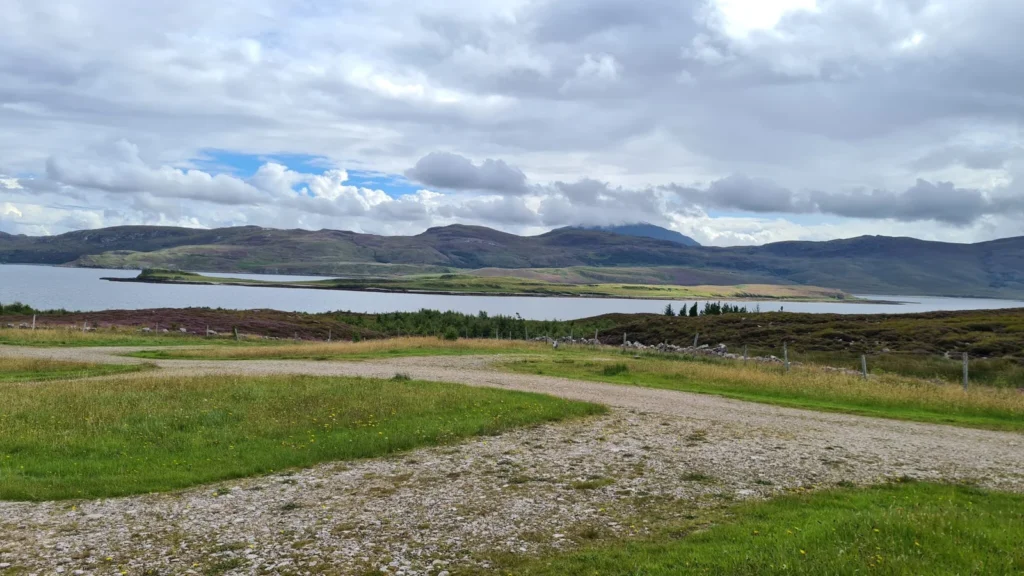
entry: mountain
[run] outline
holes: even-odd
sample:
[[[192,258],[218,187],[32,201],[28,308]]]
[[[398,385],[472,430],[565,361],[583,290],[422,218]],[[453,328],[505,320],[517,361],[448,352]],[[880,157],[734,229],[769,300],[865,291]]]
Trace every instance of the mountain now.
[[[698,242],[693,239],[678,232],[644,222],[639,223],[613,226],[603,226],[581,227],[583,229],[604,231],[626,236],[641,237],[670,241],[687,246],[701,246]]]
[[[334,230],[281,230],[249,226],[208,230],[145,226],[125,226],[42,237],[0,235],[0,263],[26,263],[115,268],[161,267],[200,271],[340,275],[388,275],[486,268],[514,269],[584,267],[672,267],[672,278],[715,279],[715,283],[768,283],[824,286],[861,294],[932,295],[1024,298],[1024,236],[974,244],[953,244],[892,237],[870,236],[824,242],[783,242],[759,246],[725,248],[685,246],[673,241],[623,235],[605,231],[564,228],[527,238],[482,227],[456,225],[429,229],[417,236],[382,236]]]

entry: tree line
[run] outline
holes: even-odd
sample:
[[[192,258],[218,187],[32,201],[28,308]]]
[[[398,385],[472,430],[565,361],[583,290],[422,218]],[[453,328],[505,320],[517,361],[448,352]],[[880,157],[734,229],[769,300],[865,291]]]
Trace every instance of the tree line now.
[[[741,313],[748,313],[750,312],[746,306],[741,306],[733,304],[718,302],[705,302],[702,310],[698,308],[698,302],[696,302],[690,307],[683,305],[678,312],[678,316],[683,317],[692,317]],[[664,316],[677,316],[671,304],[667,304],[664,310]],[[759,305],[754,312],[760,312]]]

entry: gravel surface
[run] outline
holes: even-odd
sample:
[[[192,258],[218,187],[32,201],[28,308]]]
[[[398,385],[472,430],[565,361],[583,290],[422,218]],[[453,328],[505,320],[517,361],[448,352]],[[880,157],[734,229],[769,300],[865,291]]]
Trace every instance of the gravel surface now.
[[[390,377],[399,371],[417,378],[540,392],[612,406],[609,416],[562,424],[540,426],[452,446],[418,450],[393,458],[327,464],[287,474],[221,483],[175,493],[104,500],[33,504],[0,502],[0,574],[18,567],[20,574],[145,574],[347,574],[351,573],[434,574],[486,567],[496,553],[533,554],[601,538],[645,532],[644,516],[649,518],[844,481],[865,484],[907,475],[918,479],[970,481],[988,487],[1024,493],[1024,439],[1023,435],[789,409],[685,393],[497,372],[488,367],[493,357],[431,357],[355,362],[289,361],[155,361],[167,372],[272,374],[289,373]],[[0,355],[26,355],[89,361],[114,361],[110,355],[127,349],[31,349],[0,346]]]

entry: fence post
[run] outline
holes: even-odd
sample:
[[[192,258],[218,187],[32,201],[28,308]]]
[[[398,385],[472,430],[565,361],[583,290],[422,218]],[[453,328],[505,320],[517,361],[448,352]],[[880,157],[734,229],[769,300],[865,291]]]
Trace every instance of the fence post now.
[[[206,329],[205,337],[209,337],[210,333],[209,324],[208,326],[207,324]]]
[[[786,342],[783,343],[784,360],[785,370],[788,372],[790,369],[790,363],[788,357],[788,347]]]
[[[595,330],[595,334],[594,338],[596,345],[599,345],[600,343],[598,339],[598,335],[599,331],[597,330]]]
[[[627,342],[627,334],[625,331],[623,334],[623,346],[625,346]]]
[[[528,327],[524,322],[524,328],[525,340],[529,340],[528,333]]]
[[[969,360],[968,353],[964,352],[962,357],[963,359],[963,388],[965,392],[968,391],[969,381]]]
[[[332,340],[332,333],[331,329],[329,329],[328,336],[328,342],[331,342]]]
[[[698,344],[699,336],[699,332],[695,334],[695,335],[693,343],[693,347],[696,348]]]
[[[748,349],[747,345],[744,345],[743,358],[745,362],[748,360]]]
[[[32,325],[32,329],[35,330],[36,328],[36,316],[37,315],[33,314]]]
[[[239,341],[239,333],[236,325],[232,328],[233,332],[234,338],[236,341]]]
[[[868,372],[866,359],[866,355],[862,354],[861,357],[861,366],[862,374],[864,379],[868,379]]]

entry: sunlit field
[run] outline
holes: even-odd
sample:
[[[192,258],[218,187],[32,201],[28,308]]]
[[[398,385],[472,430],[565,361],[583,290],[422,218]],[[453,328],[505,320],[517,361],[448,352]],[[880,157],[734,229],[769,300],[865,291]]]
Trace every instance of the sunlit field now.
[[[600,406],[540,395],[433,382],[416,382],[399,376],[391,380],[291,376],[255,377],[222,376],[174,378],[154,374],[103,380],[0,385],[0,500],[41,500],[106,497],[178,489],[209,482],[261,474],[328,461],[373,457],[424,446],[453,442],[470,436],[498,434],[513,427],[602,413]]]

